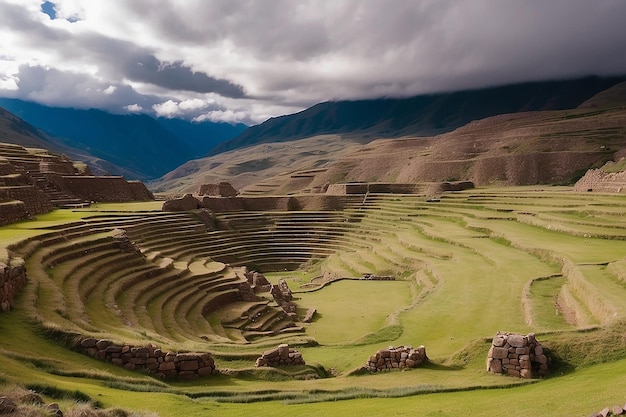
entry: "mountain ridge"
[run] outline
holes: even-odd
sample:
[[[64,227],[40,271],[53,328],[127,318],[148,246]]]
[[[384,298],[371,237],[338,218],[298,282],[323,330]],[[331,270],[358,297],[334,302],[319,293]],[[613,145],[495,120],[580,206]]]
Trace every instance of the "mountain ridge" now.
[[[209,122],[197,124],[190,122],[164,119],[160,120],[144,114],[118,115],[95,109],[78,109],[51,107],[15,99],[0,98],[0,106],[53,137],[57,143],[70,148],[79,150],[83,153],[108,162],[108,167],[116,174],[122,174],[131,178],[144,180],[161,176],[191,159],[204,155],[217,142],[236,135],[244,129],[244,125],[232,126],[224,123],[214,124]]]
[[[222,152],[262,143],[289,141],[317,135],[334,134],[359,135],[372,138],[389,138],[409,135],[420,136],[431,136],[451,131],[471,121],[495,115],[525,111],[558,110],[575,108],[596,94],[626,80],[626,76],[608,77],[590,76],[571,80],[528,82],[488,88],[417,96],[397,99],[391,98],[349,101],[330,101],[317,104],[300,112],[269,119],[259,125],[252,126],[235,138],[222,142],[209,151],[209,155],[215,155]]]

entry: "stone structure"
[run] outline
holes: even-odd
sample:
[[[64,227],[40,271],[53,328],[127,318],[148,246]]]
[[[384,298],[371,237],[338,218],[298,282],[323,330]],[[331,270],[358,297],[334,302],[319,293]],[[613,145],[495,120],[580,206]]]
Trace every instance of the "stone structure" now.
[[[395,280],[395,277],[386,275],[384,276],[367,273],[362,275],[361,279],[363,280],[384,281],[391,281]]]
[[[264,292],[270,292],[272,285],[262,273],[255,271],[250,272],[246,271],[245,276],[250,286],[255,293]]]
[[[90,201],[113,202],[138,201],[154,200],[153,196],[143,183],[136,181],[126,181],[123,177],[93,176],[84,164],[75,163],[66,157],[53,154],[44,149],[25,148],[14,144],[0,143],[0,225],[22,220],[51,211],[55,207],[72,207],[88,205]]]
[[[62,176],[60,182],[62,188],[66,190],[71,194],[88,201],[107,202],[144,201],[154,200],[152,193],[147,189],[143,183],[136,181],[128,181],[121,176]]]
[[[189,211],[201,208],[200,201],[191,194],[186,194],[180,198],[171,198],[164,202],[162,209],[164,211]]]
[[[202,184],[199,190],[198,195],[203,196],[226,197],[233,197],[238,195],[239,193],[230,183],[226,182],[221,182],[217,184]]]
[[[365,366],[366,370],[373,372],[377,372],[388,371],[394,369],[415,368],[428,360],[424,346],[420,346],[416,349],[409,346],[402,346],[396,347],[390,346],[390,348],[378,350],[375,355],[370,356]]]
[[[506,374],[517,377],[526,378],[532,378],[536,374],[542,376],[548,375],[548,359],[541,344],[536,339],[534,334],[522,335],[510,333],[502,333],[498,332],[492,340],[492,345],[489,351],[487,361],[487,371],[498,374]]]
[[[354,183],[345,183],[331,184],[326,186],[326,194],[333,195],[345,195],[375,193],[408,194],[414,194],[422,192],[422,187],[420,184],[410,183],[376,183],[356,182]]]
[[[305,365],[305,362],[300,352],[294,348],[290,348],[288,344],[280,344],[277,348],[269,350],[263,353],[262,356],[257,359],[255,366],[258,367],[268,366],[272,367],[280,365],[286,365],[290,366],[297,365]]]
[[[83,353],[100,360],[106,361],[129,370],[135,370],[153,374],[162,379],[179,379],[186,380],[195,379],[217,373],[213,357],[208,353],[181,353],[165,352],[158,348],[150,345],[146,346],[119,345],[107,340],[100,340],[93,338],[85,338],[80,341],[80,347]]]
[[[203,208],[215,213],[239,211],[285,211],[308,210],[344,210],[346,207],[363,202],[363,195],[338,195],[314,194],[312,195],[286,196],[265,196],[259,197],[255,196],[243,197],[242,196],[230,197],[191,196],[198,201],[199,207]],[[166,211],[188,211],[188,207],[177,206],[179,204],[166,202],[163,209]],[[194,202],[191,206],[195,206]]]
[[[270,292],[276,302],[288,315],[294,319],[297,318],[296,312],[297,308],[296,304],[292,302],[293,296],[291,291],[284,279],[280,279],[278,284],[270,286]]]
[[[9,262],[9,265],[0,262],[0,311],[3,312],[9,311],[14,305],[14,298],[24,286],[26,284],[27,276],[25,266],[18,260],[14,259]]]
[[[574,185],[573,190],[576,192],[591,192],[622,193],[626,193],[626,171],[609,173],[605,172],[601,169],[591,169]]]

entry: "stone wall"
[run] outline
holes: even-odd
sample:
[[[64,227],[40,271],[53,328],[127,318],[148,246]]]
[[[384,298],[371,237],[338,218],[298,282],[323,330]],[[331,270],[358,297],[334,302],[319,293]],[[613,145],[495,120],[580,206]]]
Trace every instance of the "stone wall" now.
[[[100,360],[106,361],[129,370],[142,371],[156,376],[163,379],[174,379],[191,380],[217,373],[214,360],[209,353],[181,353],[165,352],[158,348],[150,345],[146,346],[119,345],[107,340],[100,340],[93,338],[83,338],[80,343],[80,347],[83,353]]]
[[[40,214],[47,213],[53,209],[53,207],[50,201],[43,191],[31,185],[25,185],[27,186],[9,187],[5,189],[8,196],[14,200],[19,200],[23,202],[26,210],[30,216]]]
[[[375,355],[370,356],[365,366],[366,369],[371,372],[377,372],[388,371],[394,369],[415,368],[428,360],[424,346],[419,346],[416,350],[409,346],[402,346],[396,347],[390,346],[390,348],[378,350]]]
[[[321,194],[292,196],[248,197],[222,197],[194,196],[187,194],[182,198],[169,200],[164,203],[163,211],[188,211],[197,208],[204,208],[215,213],[238,211],[285,211],[308,210],[343,210],[349,205],[353,205],[362,202],[362,196],[331,195]]]
[[[277,348],[269,350],[263,353],[261,357],[258,358],[255,365],[256,367],[286,365],[290,366],[299,365],[305,365],[305,362],[300,352],[286,344],[280,344]]]
[[[532,378],[536,375],[543,376],[547,375],[548,371],[548,360],[545,354],[542,346],[536,339],[533,333],[526,336],[512,333],[502,333],[498,332],[492,341],[492,345],[489,351],[487,361],[487,371],[498,374],[506,374],[517,377],[526,378]]]
[[[26,209],[25,204],[21,201],[11,201],[7,202],[0,202],[0,226],[28,219],[30,217]]]
[[[413,194],[422,192],[422,185],[413,183],[341,183],[337,184],[331,184],[327,187],[326,194],[331,195],[347,195],[373,193],[409,194]]]
[[[144,186],[142,187],[135,182],[132,185],[121,176],[62,176],[62,188],[67,190],[73,195],[84,200],[102,202],[114,202],[143,201],[152,200],[153,196]]]
[[[239,194],[237,190],[228,182],[222,182],[215,184],[201,184],[198,194],[201,196],[210,196],[229,197],[233,197]]]
[[[24,286],[26,284],[27,274],[24,265],[16,260],[12,260],[9,265],[0,262],[0,311],[5,312],[10,310],[14,305],[14,298]]]
[[[626,193],[626,171],[611,173],[607,173],[600,169],[591,169],[574,185],[573,190],[576,192],[591,192]]]

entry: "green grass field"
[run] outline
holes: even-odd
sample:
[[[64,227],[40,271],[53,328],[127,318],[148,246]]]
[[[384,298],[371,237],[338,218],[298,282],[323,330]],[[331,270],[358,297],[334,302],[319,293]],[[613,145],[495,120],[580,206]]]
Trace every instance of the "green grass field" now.
[[[100,205],[83,210],[58,210],[37,219],[0,228],[3,259],[8,259],[7,245],[15,244],[23,252],[30,279],[11,312],[0,314],[0,384],[45,387],[48,398],[67,406],[77,400],[68,393],[80,392],[102,407],[117,407],[164,416],[238,415],[360,415],[401,416],[520,415],[583,416],[607,406],[626,402],[622,387],[626,377],[626,267],[626,196],[618,195],[575,194],[563,187],[478,189],[444,195],[438,203],[416,195],[371,195],[360,205],[342,213],[294,212],[219,214],[217,219],[231,228],[206,232],[191,215],[158,213],[159,203]],[[302,333],[288,333],[245,339],[245,331],[222,326],[222,321],[237,315],[226,306],[203,315],[203,306],[237,277],[237,264],[264,265],[271,283],[283,277],[290,285],[301,313],[314,306],[318,314]],[[66,331],[140,344],[153,343],[174,350],[212,351],[222,374],[191,382],[165,382],[90,358],[65,348]],[[486,373],[485,361],[490,339],[498,331],[533,333],[550,350],[552,371],[548,378],[529,381]],[[371,354],[389,345],[424,345],[431,362],[418,369],[371,374],[359,371]],[[284,341],[299,349],[308,363],[304,368],[254,369],[254,357]],[[125,228],[145,255],[141,258],[116,253],[110,238],[113,228]],[[283,270],[282,265],[289,259],[310,259],[297,271]],[[395,281],[354,280],[366,273],[395,276]],[[324,286],[314,285],[324,273],[345,278]]]

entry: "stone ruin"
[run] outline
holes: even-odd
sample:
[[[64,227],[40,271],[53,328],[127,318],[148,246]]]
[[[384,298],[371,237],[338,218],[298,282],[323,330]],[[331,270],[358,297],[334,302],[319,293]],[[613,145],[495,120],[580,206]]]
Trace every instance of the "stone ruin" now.
[[[107,340],[100,340],[93,338],[83,338],[79,345],[83,353],[100,360],[106,361],[129,370],[140,371],[155,375],[163,379],[172,379],[191,380],[217,373],[214,360],[209,353],[181,353],[165,352],[158,348],[150,345],[146,346],[119,345]]]
[[[257,359],[255,365],[257,367],[262,367],[267,366],[272,367],[280,365],[286,365],[290,366],[301,365],[305,365],[305,362],[300,352],[294,348],[290,348],[288,344],[282,344],[275,348],[267,351],[262,354],[262,356]]]
[[[245,276],[250,286],[255,293],[264,292],[270,292],[272,285],[262,273],[255,271],[246,271]]]
[[[626,404],[622,406],[619,405],[615,405],[611,407],[606,407],[599,411],[600,412],[595,412],[589,415],[589,417],[605,417],[612,416],[625,415],[626,413]]]
[[[212,183],[210,184],[205,184],[201,185],[199,190],[198,195],[202,196],[225,197],[233,197],[238,195],[239,193],[230,183],[226,182],[221,182],[217,184]]]
[[[573,188],[573,191],[578,192],[592,192],[619,193],[626,193],[626,171],[616,172],[606,172],[601,169],[591,169],[579,180],[576,183]]]
[[[297,318],[296,312],[297,308],[296,304],[292,302],[293,298],[292,292],[284,279],[280,279],[277,285],[272,285],[270,289],[270,293],[273,297],[276,302],[285,312],[289,316],[293,318]]]
[[[374,355],[370,356],[365,366],[366,371],[377,372],[389,371],[395,369],[414,368],[419,366],[428,360],[424,346],[422,345],[415,349],[409,346],[403,346],[395,347],[391,346],[386,349],[382,349],[378,351]]]
[[[543,376],[548,375],[548,359],[541,344],[536,340],[535,336],[532,332],[526,336],[512,333],[502,333],[498,332],[492,340],[492,345],[489,351],[487,361],[487,371],[497,374],[507,374],[511,376],[531,379],[536,375]]]
[[[26,284],[27,276],[25,266],[17,260],[14,259],[9,261],[9,265],[0,262],[0,312],[8,312],[14,306],[14,298],[24,286]]]

